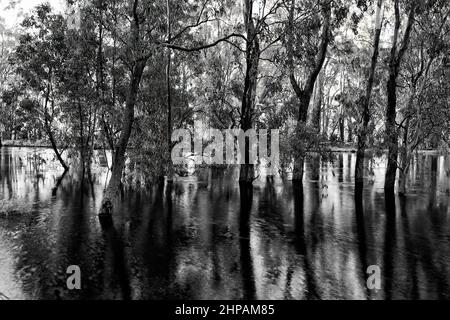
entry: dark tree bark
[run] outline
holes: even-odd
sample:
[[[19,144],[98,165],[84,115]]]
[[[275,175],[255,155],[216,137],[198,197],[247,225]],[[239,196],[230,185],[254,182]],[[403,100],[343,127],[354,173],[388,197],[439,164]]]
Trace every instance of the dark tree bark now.
[[[410,120],[411,119],[407,118],[404,125],[403,132],[403,145],[401,149],[400,156],[400,162],[401,166],[399,171],[399,175],[398,192],[401,196],[406,194],[406,188],[407,176],[409,172],[410,161],[409,154],[408,146],[409,134]]]
[[[53,133],[49,122],[47,119],[44,121],[45,131],[46,131],[51,144],[53,150],[58,160],[65,171],[69,170],[69,168],[68,166],[62,157],[62,154],[58,149],[56,141],[54,138]],[[49,116],[47,115],[43,116],[46,118]]]
[[[116,148],[114,158],[113,166],[110,180],[105,192],[99,214],[102,216],[108,216],[112,214],[113,210],[113,201],[120,193],[121,179],[125,161],[125,153],[131,133],[134,117],[134,109],[142,75],[146,65],[146,59],[142,59],[137,61],[134,66],[130,81],[126,103],[126,107],[123,126],[119,142]]]
[[[347,141],[348,143],[352,143],[353,141],[353,127],[351,121],[350,123],[351,119],[348,119],[348,134]]]
[[[289,76],[290,82],[299,101],[298,117],[296,131],[300,132],[302,127],[306,124],[308,111],[309,106],[314,88],[314,85],[324,63],[330,38],[331,5],[328,3],[324,4],[322,9],[324,19],[322,27],[321,36],[318,53],[313,67],[307,76],[305,84],[303,88],[300,86],[295,77],[293,55],[294,57],[293,47],[294,35],[293,37],[294,27],[294,18],[295,0],[292,0],[289,16],[289,37],[287,45],[289,70]],[[293,181],[301,181],[303,177],[304,156],[300,155],[296,155],[294,160]]]
[[[376,11],[376,20],[374,40],[374,45],[373,43],[374,50],[372,56],[365,96],[362,101],[362,121],[361,126],[357,135],[357,153],[355,169],[355,188],[363,188],[364,170],[364,162],[367,145],[367,137],[369,133],[370,111],[370,100],[373,87],[374,77],[379,54],[379,46],[382,23],[382,10],[383,0],[378,0]]]
[[[322,135],[326,138],[328,138],[329,118],[328,114],[327,110],[326,110],[329,105],[328,102],[327,102],[324,109],[322,113]]]
[[[388,148],[388,160],[384,187],[385,191],[393,191],[395,187],[395,182],[398,165],[398,135],[396,123],[397,109],[397,98],[396,94],[397,80],[402,59],[407,48],[415,16],[416,4],[412,5],[409,13],[406,27],[403,39],[399,50],[397,52],[397,43],[400,26],[400,15],[399,0],[395,0],[395,22],[393,44],[391,50],[389,64],[389,75],[387,83],[387,96],[386,121],[385,125],[386,129],[386,141]]]
[[[172,105],[171,84],[170,80],[171,74],[171,49],[167,47],[167,55],[166,76],[167,98],[167,110],[168,114],[167,119],[167,151],[166,155],[167,159],[167,182],[170,183],[173,181],[173,168],[171,160],[170,161],[172,146],[171,138],[172,130]],[[168,0],[166,1],[167,13],[167,19],[168,39],[168,43],[171,43],[171,36],[172,38],[171,29],[171,20],[170,1]]]
[[[256,91],[260,51],[259,37],[252,17],[253,15],[253,0],[245,0],[244,7],[244,20],[247,33],[246,48],[245,55],[246,53],[246,71],[244,83],[244,89],[241,108],[241,129],[245,131],[253,127],[253,113],[256,96]],[[239,182],[242,184],[251,184],[254,179],[254,165],[249,163],[250,144],[250,141],[245,140],[245,163],[241,164],[240,171]]]
[[[340,119],[339,117],[339,126],[340,142],[344,143],[345,141],[345,120],[344,115],[341,115]]]
[[[50,97],[52,90],[52,79],[51,81],[52,73],[52,69],[49,72],[49,77],[47,87],[45,94],[44,105],[44,128],[47,135],[51,144],[53,150],[58,160],[66,172],[70,169],[62,157],[62,152],[59,151],[56,141],[53,134],[51,122],[51,116],[48,111],[48,105],[50,102]]]

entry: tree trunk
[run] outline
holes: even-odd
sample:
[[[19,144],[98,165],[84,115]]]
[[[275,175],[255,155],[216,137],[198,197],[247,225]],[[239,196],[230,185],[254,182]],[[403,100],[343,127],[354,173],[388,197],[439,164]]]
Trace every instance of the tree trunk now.
[[[245,131],[253,127],[253,118],[252,120],[256,96],[256,89],[259,63],[260,53],[260,48],[258,36],[255,27],[252,16],[253,16],[253,0],[246,0],[244,10],[244,19],[247,32],[247,39],[252,39],[246,41],[246,73],[244,83],[244,90],[241,108],[241,129]],[[254,165],[250,163],[250,159],[249,155],[251,146],[250,145],[250,141],[245,140],[245,163],[241,164],[239,180],[240,184],[251,184],[254,179]]]
[[[50,100],[50,94],[52,90],[51,79],[51,74],[52,70],[50,70],[49,75],[50,73],[50,78],[48,82],[47,87],[44,104],[44,127],[51,144],[53,150],[58,160],[65,171],[69,170],[69,168],[58,149],[57,144],[54,138],[51,126],[51,122],[49,120],[50,116],[48,112],[48,104]]]
[[[65,171],[69,170],[69,168],[68,166],[62,157],[61,153],[59,151],[50,126],[47,122],[45,125],[48,136],[53,150],[58,160]]]
[[[447,181],[446,186],[446,192],[447,196],[450,196],[450,155],[446,155],[445,158],[444,166],[445,166],[446,181]]]
[[[339,120],[339,128],[340,138],[340,142],[344,143],[345,141],[345,120],[343,115],[342,115]]]
[[[410,154],[411,150],[410,150],[408,142],[410,120],[408,117],[404,125],[402,142],[403,146],[400,150],[400,164],[401,166],[399,172],[399,177],[398,192],[401,196],[406,194],[406,187],[407,177],[409,173],[410,163],[411,157],[410,159]],[[413,99],[410,99],[411,104]]]
[[[167,98],[167,108],[168,112],[167,123],[168,127],[167,128],[167,151],[166,155],[167,159],[167,182],[169,183],[173,182],[173,167],[171,159],[172,144],[171,140],[172,130],[172,107],[171,84],[171,49],[167,47],[167,57],[166,76]],[[168,39],[168,43],[172,41],[171,36],[170,1],[168,0],[166,1],[167,13],[167,19]]]
[[[388,160],[386,172],[385,177],[385,184],[384,186],[386,190],[394,190],[395,184],[397,166],[398,150],[398,139],[396,127],[396,74],[391,74],[388,81],[387,88],[388,103],[387,107],[386,118],[386,131],[387,137],[386,141],[388,146]]]
[[[304,173],[304,157],[300,157],[294,162],[293,173],[293,181],[302,181]]]
[[[367,144],[367,137],[369,133],[370,111],[370,100],[373,86],[375,71],[379,54],[379,43],[381,31],[383,14],[382,12],[383,0],[378,0],[376,10],[375,32],[374,39],[374,49],[371,62],[371,67],[369,73],[365,96],[363,100],[362,111],[362,124],[357,136],[357,147],[355,171],[355,187],[363,189],[364,179],[364,163]]]
[[[399,195],[403,196],[406,195],[406,186],[407,178],[409,170],[409,166],[405,167],[401,170],[399,172],[399,178],[398,191]]]
[[[313,90],[313,101],[309,115],[308,123],[312,128],[316,128],[319,134],[321,132],[320,127],[321,111],[323,95],[324,79],[324,74],[326,67],[327,63],[324,64],[323,70],[319,74]]]
[[[118,144],[115,151],[114,158],[113,167],[110,180],[105,192],[99,214],[101,216],[111,216],[113,211],[113,201],[120,193],[121,179],[125,161],[125,154],[128,142],[131,134],[134,117],[134,109],[143,72],[145,68],[147,59],[141,59],[135,63],[131,77],[126,102],[126,107],[123,126]]]
[[[322,113],[322,135],[326,138],[328,138],[328,132],[329,120],[328,115],[326,111],[326,109],[324,109],[324,111]]]

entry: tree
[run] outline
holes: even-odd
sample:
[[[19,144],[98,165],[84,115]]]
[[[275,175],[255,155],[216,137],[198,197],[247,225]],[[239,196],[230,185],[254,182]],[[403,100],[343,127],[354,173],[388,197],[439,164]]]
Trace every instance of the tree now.
[[[373,52],[370,66],[365,95],[361,100],[362,119],[361,123],[362,123],[357,134],[357,155],[355,169],[355,184],[356,188],[362,188],[364,180],[364,161],[367,144],[367,137],[369,133],[369,124],[371,115],[370,112],[370,102],[373,85],[374,82],[375,70],[377,64],[379,53],[379,46],[383,15],[382,10],[383,2],[382,0],[378,0],[376,4],[375,23],[375,30],[373,44]]]
[[[388,159],[387,168],[385,176],[385,191],[390,192],[394,192],[396,174],[398,165],[397,161],[398,155],[398,133],[396,125],[397,105],[397,78],[400,71],[401,63],[408,46],[412,29],[414,22],[417,5],[416,1],[413,1],[410,5],[408,16],[404,32],[403,38],[400,44],[398,44],[401,21],[399,0],[394,0],[395,19],[393,40],[389,60],[389,74],[387,84],[387,93],[386,122],[385,126],[386,134],[386,141],[388,148]]]
[[[414,153],[420,146],[424,146],[430,138],[435,137],[442,141],[446,141],[448,134],[448,114],[446,100],[449,92],[448,81],[442,80],[448,75],[441,71],[446,69],[444,57],[449,48],[447,36],[449,28],[447,23],[450,11],[448,7],[436,1],[425,7],[420,7],[416,20],[419,27],[412,33],[411,38],[416,44],[405,56],[403,75],[405,87],[403,89],[403,106],[399,109],[402,119],[398,127],[401,134],[401,140],[399,148],[399,168],[398,191],[400,195],[405,195],[407,179],[411,163]]]
[[[164,26],[167,27],[167,19],[164,19],[164,13],[167,14],[167,3],[156,3],[156,7],[151,3],[134,0],[132,4],[132,9],[128,12],[129,28],[129,40],[125,42],[126,63],[130,69],[129,83],[126,96],[125,109],[123,115],[123,123],[119,140],[115,148],[112,169],[111,178],[105,191],[99,214],[101,216],[111,216],[113,209],[113,202],[120,192],[121,180],[125,162],[126,151],[131,134],[134,121],[136,103],[140,85],[148,60],[154,56],[154,49],[164,47],[185,52],[195,52],[213,47],[220,43],[228,40],[234,37],[243,37],[242,35],[234,33],[225,36],[212,42],[190,47],[183,46],[176,43],[175,39],[179,38],[189,30],[209,21],[209,19],[201,20],[203,9],[200,10],[200,14],[196,23],[185,26],[178,32],[174,32],[170,40],[166,39],[162,40],[164,32]],[[146,14],[151,10],[159,10],[161,15],[150,16]],[[120,37],[119,30],[112,30],[113,34]],[[108,26],[114,29],[119,28],[116,23],[114,26]]]
[[[299,101],[296,133],[299,139],[306,124],[309,105],[314,88],[315,82],[324,63],[328,47],[331,37],[331,3],[328,1],[321,2],[319,6],[323,21],[322,20],[320,39],[317,49],[317,53],[312,62],[303,87],[300,86],[295,76],[295,71],[294,58],[295,54],[294,49],[296,38],[302,37],[295,34],[295,30],[303,30],[295,26],[295,0],[292,0],[289,10],[289,15],[287,29],[288,37],[286,45],[287,47],[287,56],[290,82]],[[297,180],[301,181],[303,177],[304,155],[296,153],[295,158],[293,176],[293,180]]]
[[[129,55],[129,63],[131,71],[125,107],[123,125],[119,140],[114,153],[114,161],[112,165],[112,171],[110,180],[104,194],[99,214],[101,216],[111,216],[113,209],[113,201],[120,193],[121,179],[125,161],[125,154],[129,138],[130,138],[134,117],[135,105],[139,89],[140,82],[149,56],[144,54],[145,51],[141,36],[141,28],[142,24],[139,16],[138,9],[139,1],[135,0],[131,12],[130,17],[131,21],[130,26],[130,33]]]
[[[253,0],[244,0],[244,25],[246,33],[245,50],[245,75],[244,86],[241,110],[241,116],[240,125],[242,130],[246,131],[253,127],[253,115],[255,104],[259,61],[261,52],[259,37],[259,30],[255,27],[255,23],[253,20]],[[252,183],[254,178],[254,166],[249,163],[250,141],[245,141],[245,164],[241,165],[239,181],[242,183]]]
[[[47,3],[36,7],[35,14],[30,17],[25,19],[22,24],[29,31],[19,37],[19,44],[16,49],[14,60],[16,61],[17,71],[22,77],[25,83],[34,93],[38,97],[43,99],[39,112],[36,114],[43,123],[43,127],[51,144],[53,150],[57,158],[64,170],[68,170],[68,166],[62,156],[63,151],[59,151],[59,143],[56,138],[55,131],[59,131],[53,126],[60,109],[55,103],[55,95],[54,84],[56,75],[65,58],[68,49],[65,42],[65,35],[66,25],[62,16],[51,13],[51,8]]]

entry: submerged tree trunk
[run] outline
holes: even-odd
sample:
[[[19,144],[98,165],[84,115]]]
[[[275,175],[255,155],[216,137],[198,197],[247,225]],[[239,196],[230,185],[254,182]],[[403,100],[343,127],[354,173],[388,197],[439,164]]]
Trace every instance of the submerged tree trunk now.
[[[62,153],[60,152],[59,151],[55,140],[52,132],[50,124],[49,125],[48,120],[45,120],[44,123],[46,132],[47,132],[52,148],[58,160],[65,171],[69,170],[69,168],[68,166],[62,157]],[[47,117],[47,116],[48,115],[44,116]]]
[[[305,158],[304,156],[299,156],[299,157],[295,159],[293,170],[293,175],[292,180],[295,181],[302,181],[303,179],[304,172]]]
[[[328,104],[324,107],[324,109],[322,113],[322,129],[321,131],[323,136],[327,139],[328,139],[328,134],[329,120],[328,115],[326,111]]]
[[[399,178],[398,191],[399,195],[403,196],[406,195],[406,187],[407,179],[409,171],[408,164],[407,166],[402,169],[404,170],[400,170],[399,173]],[[401,158],[402,160],[402,157]]]
[[[400,156],[400,162],[401,168],[400,166],[399,175],[398,192],[401,196],[406,194],[406,185],[408,173],[409,173],[410,161],[408,142],[409,128],[409,117],[404,125],[403,140],[403,145],[401,149]]]
[[[370,111],[370,100],[373,87],[374,77],[379,54],[379,46],[382,23],[382,17],[383,15],[382,10],[383,2],[382,0],[378,0],[376,9],[376,13],[374,43],[374,50],[372,56],[365,96],[364,97],[362,103],[362,121],[361,126],[357,135],[357,147],[355,171],[355,188],[362,188],[364,183],[364,163],[367,144],[367,137],[369,133]]]
[[[247,32],[246,51],[246,71],[241,109],[241,129],[244,131],[251,129],[253,126],[253,118],[252,120],[256,96],[256,90],[260,52],[260,48],[258,36],[253,20],[253,0],[246,0],[244,10],[244,19]],[[254,179],[254,165],[250,163],[250,148],[254,147],[250,145],[250,141],[245,140],[245,163],[241,164],[240,171],[239,182],[242,184],[251,184]]]
[[[340,142],[344,143],[345,141],[345,120],[344,115],[341,115],[340,119],[339,120],[339,126]]]
[[[408,18],[407,24],[401,46],[397,53],[397,42],[400,25],[400,17],[399,0],[395,0],[395,24],[393,42],[390,55],[389,68],[389,76],[387,84],[387,99],[388,101],[386,111],[386,141],[388,148],[388,159],[387,168],[385,176],[385,180],[384,189],[390,192],[394,190],[395,186],[395,182],[398,165],[398,136],[396,124],[397,106],[397,97],[396,95],[397,79],[401,62],[408,45],[415,14],[416,4],[411,7]]]
[[[348,143],[352,143],[353,141],[353,130],[352,123],[350,123],[351,119],[347,120],[349,121],[348,126],[348,134],[347,141]]]
[[[118,144],[115,151],[114,158],[113,167],[110,180],[105,192],[99,214],[101,216],[110,216],[113,211],[113,201],[120,193],[121,178],[125,162],[125,154],[127,146],[131,133],[134,117],[134,109],[142,75],[146,65],[146,59],[141,59],[135,63],[131,77],[126,102],[126,107],[123,126]]]
[[[57,145],[56,141],[53,134],[51,126],[50,115],[48,111],[48,105],[50,101],[50,95],[52,90],[51,77],[52,70],[50,70],[49,74],[50,74],[46,92],[45,96],[44,107],[44,128],[47,135],[51,144],[51,146],[57,158],[61,165],[64,169],[64,171],[68,171],[69,169],[68,165],[66,163],[62,157],[62,152],[59,151]]]
[[[388,145],[388,160],[386,172],[385,177],[385,184],[384,186],[386,190],[393,190],[395,186],[396,172],[398,165],[397,166],[398,150],[398,139],[396,127],[396,75],[390,74],[387,86],[388,105],[386,115],[386,132],[387,136],[386,141]]]

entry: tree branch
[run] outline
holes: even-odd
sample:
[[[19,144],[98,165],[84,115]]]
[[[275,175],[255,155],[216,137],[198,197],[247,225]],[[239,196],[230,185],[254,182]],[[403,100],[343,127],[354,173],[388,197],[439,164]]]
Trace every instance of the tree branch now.
[[[180,51],[188,52],[192,52],[199,51],[213,47],[217,45],[222,42],[226,42],[228,40],[232,38],[239,38],[243,39],[247,41],[246,37],[241,34],[233,33],[231,34],[226,36],[218,39],[212,43],[206,44],[196,47],[189,48],[170,43],[164,42],[158,42],[157,44],[161,45],[165,47]]]

